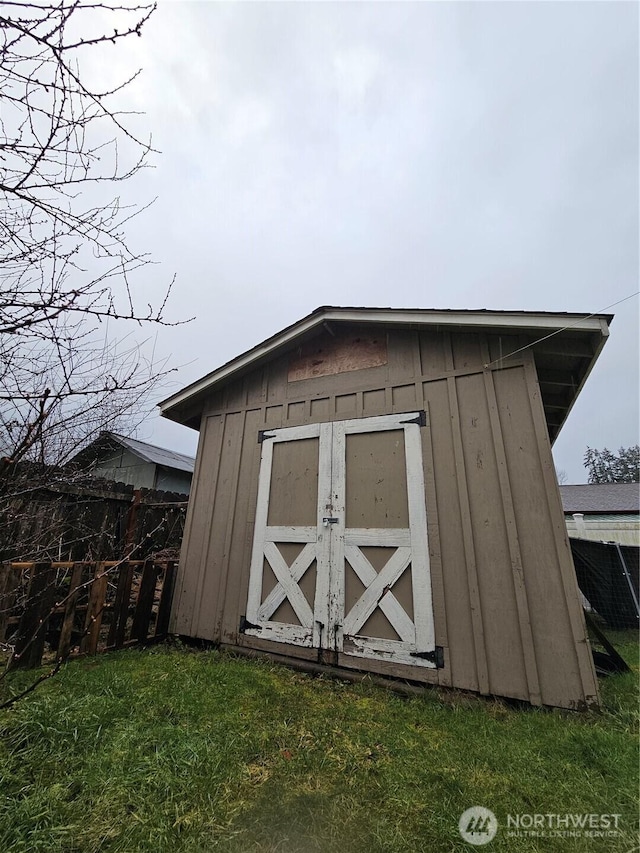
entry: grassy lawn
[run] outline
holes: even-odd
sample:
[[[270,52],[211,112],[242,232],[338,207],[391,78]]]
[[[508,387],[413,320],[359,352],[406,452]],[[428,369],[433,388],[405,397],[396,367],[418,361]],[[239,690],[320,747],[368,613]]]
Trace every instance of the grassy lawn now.
[[[630,636],[617,636],[627,660],[633,657],[635,673],[601,681],[605,712],[582,714],[522,709],[453,692],[426,691],[424,697],[405,699],[365,683],[356,686],[304,675],[264,662],[253,662],[212,651],[192,651],[170,646],[121,652],[72,663],[10,710],[0,712],[0,852],[86,853],[93,851],[152,851],[156,853],[275,851],[279,853],[409,851],[487,850],[492,851],[631,851],[637,845],[637,646]],[[621,835],[610,839],[506,837],[506,814],[619,813]],[[462,812],[474,804],[493,809],[501,826],[488,846],[474,848],[461,840],[457,823]],[[17,673],[9,686],[14,691],[33,674]]]

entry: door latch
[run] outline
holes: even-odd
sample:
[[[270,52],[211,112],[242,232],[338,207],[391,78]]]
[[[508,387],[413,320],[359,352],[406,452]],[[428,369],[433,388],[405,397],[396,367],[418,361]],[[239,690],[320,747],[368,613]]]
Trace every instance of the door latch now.
[[[327,527],[331,524],[337,524],[339,521],[339,519],[334,517],[323,517],[323,523],[325,527]]]

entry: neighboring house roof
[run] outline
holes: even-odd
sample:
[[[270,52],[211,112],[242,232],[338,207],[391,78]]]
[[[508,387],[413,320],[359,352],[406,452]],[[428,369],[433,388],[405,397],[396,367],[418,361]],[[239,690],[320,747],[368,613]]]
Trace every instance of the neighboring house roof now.
[[[486,309],[463,310],[369,308],[321,306],[300,320],[213,371],[160,403],[161,413],[165,417],[198,429],[204,400],[213,390],[255,368],[260,362],[280,355],[320,333],[322,329],[340,324],[374,325],[415,329],[434,328],[466,331],[487,330],[495,333],[528,334],[535,336],[537,346],[533,349],[550,437],[554,441],[605,342],[612,316],[603,314],[591,315],[561,312],[496,311]],[[519,346],[515,341],[504,360]],[[538,346],[551,338],[551,343]]]
[[[165,467],[172,468],[188,472],[193,473],[195,464],[195,458],[191,456],[160,447],[144,442],[109,432],[108,435],[117,442],[145,460]]]
[[[165,467],[193,473],[196,458],[111,432],[105,431],[90,445],[86,447],[78,454],[76,458],[81,456],[85,458],[92,452],[99,452],[106,443],[116,443],[127,449],[145,461]]]
[[[595,513],[599,514],[630,513],[640,513],[640,485],[636,483],[609,484],[567,485],[560,486],[560,491],[563,507],[565,513]]]

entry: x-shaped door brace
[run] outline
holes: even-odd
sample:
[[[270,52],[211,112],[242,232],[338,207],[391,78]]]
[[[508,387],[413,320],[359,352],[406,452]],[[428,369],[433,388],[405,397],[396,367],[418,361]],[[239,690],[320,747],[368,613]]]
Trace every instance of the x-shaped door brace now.
[[[379,574],[376,571],[357,546],[345,544],[345,557],[366,589],[351,610],[345,615],[343,629],[344,635],[355,636],[378,606],[381,609],[402,641],[415,644],[416,633],[414,624],[391,591],[391,588],[400,577],[411,561],[412,548],[399,546]]]
[[[307,543],[291,565],[287,565],[278,548],[273,542],[264,542],[264,554],[278,582],[261,605],[258,612],[258,620],[268,620],[287,597],[299,620],[302,627],[309,628],[313,626],[314,615],[311,608],[298,584],[306,571],[316,557],[316,543]]]

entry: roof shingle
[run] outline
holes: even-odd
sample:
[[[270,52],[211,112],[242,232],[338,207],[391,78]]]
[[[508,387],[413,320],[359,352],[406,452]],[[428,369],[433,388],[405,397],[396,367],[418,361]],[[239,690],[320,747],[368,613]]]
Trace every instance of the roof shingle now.
[[[608,484],[566,485],[560,486],[560,491],[564,513],[640,513],[640,485],[636,483],[615,483]]]

